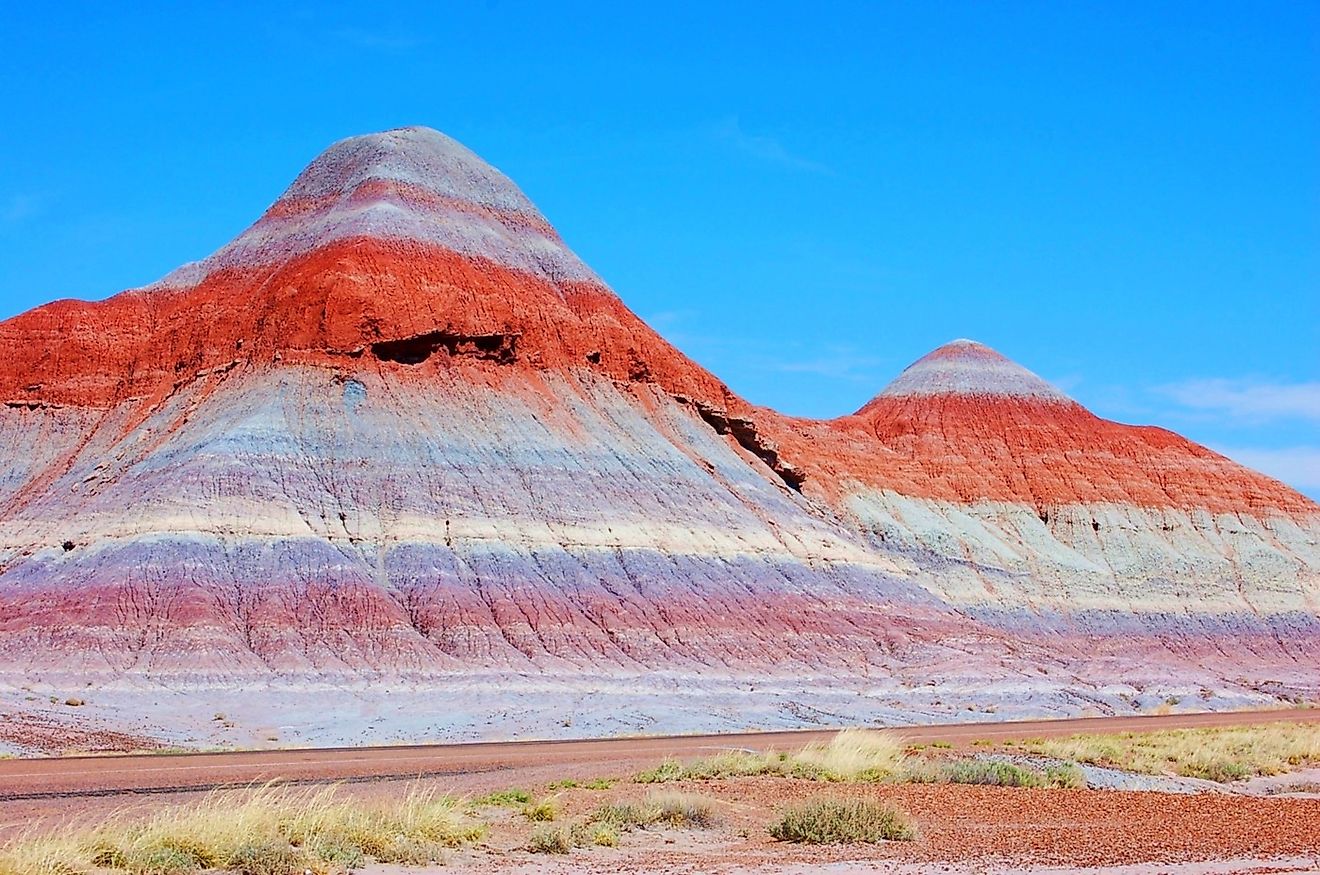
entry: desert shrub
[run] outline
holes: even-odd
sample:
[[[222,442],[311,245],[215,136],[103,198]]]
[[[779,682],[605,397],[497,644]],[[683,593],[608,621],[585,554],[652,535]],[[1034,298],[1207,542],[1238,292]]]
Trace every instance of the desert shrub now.
[[[655,812],[655,822],[677,827],[710,828],[716,824],[715,806],[713,800],[693,794],[673,793],[655,793],[648,796],[645,805]]]
[[[916,838],[916,828],[905,814],[893,806],[866,800],[821,800],[788,810],[769,828],[770,836],[780,841],[815,844],[874,843],[891,840],[910,841]]]
[[[634,780],[639,783],[660,783],[684,779],[685,767],[678,760],[666,759],[653,769],[643,771],[636,776]]]
[[[361,849],[355,845],[340,843],[331,839],[317,837],[307,845],[307,851],[313,858],[345,871],[351,871],[362,867],[366,862],[366,858]]]
[[[293,847],[287,840],[275,839],[264,839],[245,843],[234,850],[224,864],[224,868],[239,875],[294,875],[303,871],[308,861],[303,851]]]
[[[558,814],[558,803],[553,799],[545,799],[527,804],[522,810],[523,816],[532,822],[547,822],[554,821]]]
[[[1044,784],[1044,776],[1041,772],[1006,762],[970,759],[954,760],[944,766],[944,778],[949,783],[1015,787],[1038,787]]]
[[[1086,779],[1080,768],[1075,763],[1062,763],[1060,764],[1051,764],[1044,769],[1045,781],[1047,786],[1063,788],[1081,788],[1086,786]]]
[[[490,793],[475,800],[473,804],[477,806],[491,806],[514,807],[527,804],[531,801],[532,797],[528,791],[521,789],[509,789]]]
[[[717,822],[713,800],[698,795],[666,792],[650,794],[639,803],[613,803],[600,806],[589,819],[592,823],[607,824],[619,829],[643,828],[658,824],[679,827],[709,828]]]
[[[569,830],[561,828],[555,829],[542,829],[533,833],[527,846],[527,850],[533,853],[566,854],[572,850],[573,844]]]
[[[605,823],[594,824],[589,835],[590,844],[597,846],[610,847],[616,847],[618,844],[618,835],[617,831],[611,824]]]

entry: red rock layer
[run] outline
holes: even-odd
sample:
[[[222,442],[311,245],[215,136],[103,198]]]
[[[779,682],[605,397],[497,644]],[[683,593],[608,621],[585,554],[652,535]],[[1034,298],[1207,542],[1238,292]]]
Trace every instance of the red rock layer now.
[[[1318,505],[1285,485],[1162,428],[1121,424],[1099,418],[1076,403],[1007,396],[925,395],[876,398],[857,414],[827,423],[792,421],[770,432],[784,455],[803,469],[808,483],[815,483],[836,500],[855,490],[855,484],[909,496],[954,502],[999,501],[1027,504],[1042,511],[1064,504],[1109,503],[1227,513],[1306,515],[1320,513]]]
[[[102,302],[58,301],[0,323],[0,398],[12,405],[71,405],[104,407],[134,396],[157,397],[204,371],[241,362],[264,364],[289,358],[412,355],[460,355],[527,369],[589,367],[616,379],[654,381],[669,391],[722,403],[728,390],[644,325],[607,287],[580,281],[556,283],[416,241],[360,237],[335,241],[279,265],[244,270],[225,268],[211,273],[195,287],[128,291]]]

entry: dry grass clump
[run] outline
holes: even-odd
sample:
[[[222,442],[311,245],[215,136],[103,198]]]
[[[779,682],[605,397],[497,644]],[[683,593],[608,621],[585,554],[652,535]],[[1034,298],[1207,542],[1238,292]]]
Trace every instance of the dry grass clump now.
[[[471,842],[483,835],[484,826],[466,821],[457,813],[458,801],[419,787],[394,800],[370,803],[343,799],[335,788],[299,792],[269,785],[255,790],[218,792],[190,805],[165,809],[146,821],[115,820],[63,836],[19,839],[0,850],[0,875],[70,875],[95,868],[139,875],[181,875],[211,868],[248,875],[299,875],[308,868],[318,872],[358,867],[369,858],[383,863],[422,864],[440,860],[444,850]]]
[[[669,759],[655,768],[638,774],[635,780],[641,783],[661,783],[680,780],[708,780],[757,775],[775,775],[833,782],[882,781],[900,776],[907,762],[904,741],[891,732],[845,728],[825,743],[812,743],[793,753],[781,754],[731,751],[685,764]]]
[[[820,800],[787,810],[769,829],[771,836],[780,841],[815,844],[876,843],[883,841],[910,841],[916,839],[916,829],[907,815],[892,805],[865,800]]]
[[[1099,735],[1079,735],[1057,740],[1036,740],[1026,746],[1032,752],[1081,762],[1150,774],[1169,774],[1227,782],[1262,775],[1273,775],[1320,763],[1320,724],[1273,723],[1248,727],[1191,729]]]
[[[666,792],[649,794],[641,803],[614,803],[601,806],[590,816],[589,821],[594,824],[606,824],[622,830],[660,825],[679,827],[711,828],[718,822],[713,800],[698,795]]]
[[[566,828],[551,828],[538,830],[532,834],[527,847],[528,851],[534,853],[557,854],[568,854],[575,845],[570,830]]]
[[[907,760],[904,741],[892,733],[870,730],[846,729],[841,731],[825,744],[811,744],[789,757],[798,775],[826,781],[878,781],[888,779],[901,773]]]
[[[559,812],[559,807],[556,799],[545,799],[534,802],[530,802],[522,808],[522,815],[531,822],[549,822],[555,820]]]
[[[567,854],[574,848],[591,846],[614,847],[618,845],[618,833],[615,825],[608,823],[575,823],[568,827],[540,829],[532,835],[526,849],[533,853]]]

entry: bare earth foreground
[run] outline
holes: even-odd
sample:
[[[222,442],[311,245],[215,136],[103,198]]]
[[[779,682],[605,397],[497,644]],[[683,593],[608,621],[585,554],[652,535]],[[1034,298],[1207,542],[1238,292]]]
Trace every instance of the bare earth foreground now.
[[[478,844],[447,853],[445,871],[608,872],[1038,872],[1101,871],[1117,875],[1153,871],[1190,873],[1320,871],[1320,774],[1312,769],[1302,792],[1284,796],[1245,792],[1244,786],[1209,786],[1197,793],[905,783],[829,783],[766,775],[710,781],[678,780],[664,784],[664,791],[694,794],[712,801],[716,824],[704,829],[645,828],[622,832],[617,847],[577,848],[565,855],[534,854],[525,849],[533,834],[582,820],[603,805],[641,801],[656,789],[627,778],[668,758],[691,760],[731,750],[788,751],[831,736],[827,731],[415,747],[0,760],[0,842],[39,832],[63,832],[116,815],[132,819],[200,799],[216,788],[280,779],[306,783],[344,781],[338,792],[351,799],[374,800],[397,796],[420,784],[474,800],[493,792],[521,787],[537,800],[552,799],[554,823],[533,823],[520,806],[485,805],[479,811],[488,831]],[[900,730],[905,740],[932,752],[959,756],[993,750],[1009,739],[1055,739],[1082,733],[1109,733],[1266,724],[1319,725],[1320,711],[1276,711],[912,727]],[[917,840],[864,845],[809,846],[774,841],[765,828],[787,807],[823,798],[890,802],[908,813],[919,831]],[[385,875],[426,870],[371,864],[365,871]]]

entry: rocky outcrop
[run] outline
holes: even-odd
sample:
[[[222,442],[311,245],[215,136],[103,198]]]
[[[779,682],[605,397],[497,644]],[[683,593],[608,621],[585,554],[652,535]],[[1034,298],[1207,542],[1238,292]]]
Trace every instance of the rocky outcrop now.
[[[0,683],[103,689],[119,714],[140,709],[145,689],[167,689],[187,700],[159,720],[158,731],[177,736],[219,706],[240,714],[255,683],[374,713],[405,684],[422,698],[445,691],[449,716],[423,724],[401,714],[383,720],[393,737],[482,732],[499,714],[558,715],[567,696],[595,718],[575,729],[732,727],[754,712],[761,724],[929,716],[995,704],[1003,714],[1124,707],[1149,691],[1192,690],[1210,706],[1305,694],[1320,688],[1320,509],[1298,494],[1167,431],[1106,423],[1024,369],[974,343],[958,341],[922,359],[857,414],[826,422],[793,419],[748,404],[646,327],[570,250],[512,182],[452,140],[427,129],[406,129],[339,142],[313,163],[257,223],[216,254],[151,286],[96,303],[56,301],[0,325]],[[347,741],[294,705],[280,723],[299,739]]]

